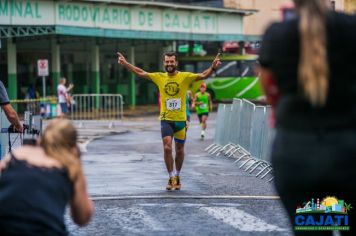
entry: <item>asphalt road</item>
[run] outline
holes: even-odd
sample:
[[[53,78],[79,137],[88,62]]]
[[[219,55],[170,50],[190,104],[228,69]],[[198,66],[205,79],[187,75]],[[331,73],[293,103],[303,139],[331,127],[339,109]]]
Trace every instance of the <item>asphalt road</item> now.
[[[95,203],[95,214],[90,224],[84,228],[80,228],[74,225],[67,214],[66,218],[68,229],[72,235],[292,235],[286,215],[276,195],[273,184],[257,178],[239,169],[232,159],[220,157],[214,157],[208,154],[204,150],[213,140],[215,121],[215,113],[210,117],[206,140],[202,141],[199,136],[200,127],[195,116],[188,132],[188,139],[186,145],[186,157],[181,175],[182,183],[182,190],[167,192],[165,188],[168,177],[163,159],[159,122],[155,116],[123,122],[120,128],[129,130],[129,132],[117,135],[112,135],[94,140],[87,145],[86,152],[83,157],[83,163],[89,186],[89,192]]]

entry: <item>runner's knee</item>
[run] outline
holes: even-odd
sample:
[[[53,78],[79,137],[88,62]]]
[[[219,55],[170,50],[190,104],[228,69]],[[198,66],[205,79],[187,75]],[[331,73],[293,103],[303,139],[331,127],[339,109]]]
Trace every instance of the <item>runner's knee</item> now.
[[[177,145],[176,143],[176,154],[179,155],[183,155],[184,153],[184,146],[180,145]]]
[[[172,145],[170,144],[164,144],[164,152],[167,153],[171,153],[172,151]]]

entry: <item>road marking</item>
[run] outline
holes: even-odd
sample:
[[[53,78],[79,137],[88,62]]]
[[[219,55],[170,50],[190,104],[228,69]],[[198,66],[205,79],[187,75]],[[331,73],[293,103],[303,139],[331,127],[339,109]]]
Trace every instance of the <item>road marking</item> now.
[[[227,207],[203,207],[199,209],[207,213],[217,219],[222,221],[227,224],[241,231],[269,232],[274,231],[286,231],[286,229],[281,228],[278,226],[269,224],[262,220],[241,210],[235,208]]]
[[[119,224],[121,229],[128,231],[132,233],[140,233],[148,231],[167,231],[167,229],[158,221],[152,217],[144,210],[140,208],[134,207],[125,209],[120,207],[116,207],[112,208],[106,209],[106,212],[112,216],[112,219],[114,219],[113,224]]]
[[[195,203],[140,203],[142,204],[137,204],[138,206],[143,207],[152,207],[171,208],[175,208],[179,207],[180,208],[189,207],[189,208],[193,207],[197,208],[199,207],[203,207],[207,206],[207,204]]]
[[[209,202],[208,204],[202,203],[188,203],[184,202],[170,203],[163,203],[159,202],[161,203],[144,203],[136,204],[137,206],[144,207],[160,207],[171,208],[169,207],[175,208],[179,207],[180,208],[187,207],[191,208],[192,207],[200,208],[201,207],[206,207],[210,205],[218,206],[231,207],[237,207],[242,205],[243,204],[235,203],[213,203]]]
[[[90,198],[94,201],[107,200],[123,200],[142,199],[242,199],[263,200],[280,200],[279,196],[269,196],[247,195],[130,195],[128,196],[93,196]]]

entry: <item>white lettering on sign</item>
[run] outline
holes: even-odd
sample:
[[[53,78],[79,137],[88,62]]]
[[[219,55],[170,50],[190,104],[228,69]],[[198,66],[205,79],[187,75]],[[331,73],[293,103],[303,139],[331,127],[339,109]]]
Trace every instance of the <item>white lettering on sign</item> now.
[[[242,34],[242,16],[237,14],[220,13],[191,10],[171,10],[171,8],[166,8],[162,9],[150,7],[144,7],[128,6],[117,4],[98,4],[82,3],[79,1],[54,1],[26,0],[0,0],[0,21],[2,25],[53,25],[82,27],[108,29],[145,31],[168,32],[176,32],[200,34]]]
[[[38,71],[38,76],[48,76],[49,74],[48,64],[48,60],[46,59],[40,59],[40,61],[39,59],[37,63]]]

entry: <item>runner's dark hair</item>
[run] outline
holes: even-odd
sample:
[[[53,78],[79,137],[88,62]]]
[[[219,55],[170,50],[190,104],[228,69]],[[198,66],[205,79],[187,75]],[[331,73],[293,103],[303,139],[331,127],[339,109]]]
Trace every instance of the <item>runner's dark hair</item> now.
[[[170,57],[175,56],[176,61],[178,61],[178,56],[176,52],[174,51],[169,51],[165,52],[163,56],[163,61],[165,56],[166,56]]]

